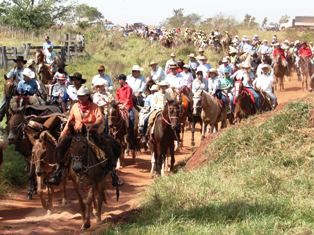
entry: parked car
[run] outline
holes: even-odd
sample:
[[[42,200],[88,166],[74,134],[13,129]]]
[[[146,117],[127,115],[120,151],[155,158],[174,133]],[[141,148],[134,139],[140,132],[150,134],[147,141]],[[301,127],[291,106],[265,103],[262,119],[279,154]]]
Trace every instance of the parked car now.
[[[275,23],[270,23],[263,28],[267,31],[279,31],[279,24]]]

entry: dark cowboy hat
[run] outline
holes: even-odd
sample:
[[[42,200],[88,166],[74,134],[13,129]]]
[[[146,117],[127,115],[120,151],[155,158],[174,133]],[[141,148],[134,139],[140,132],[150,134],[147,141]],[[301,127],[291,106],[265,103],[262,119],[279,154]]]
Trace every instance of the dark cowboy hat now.
[[[82,84],[86,83],[86,79],[84,79],[82,78],[82,74],[77,72],[75,72],[71,77],[70,75],[70,79],[73,80],[79,80],[81,83]]]
[[[16,63],[19,61],[23,62],[25,65],[27,63],[27,59],[26,61],[23,56],[17,56],[17,58],[12,60]]]

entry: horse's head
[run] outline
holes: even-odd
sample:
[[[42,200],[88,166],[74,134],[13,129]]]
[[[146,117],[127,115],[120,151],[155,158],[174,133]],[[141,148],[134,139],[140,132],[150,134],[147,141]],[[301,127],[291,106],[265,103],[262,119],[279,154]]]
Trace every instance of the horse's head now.
[[[23,134],[25,123],[25,116],[24,118],[25,108],[23,107],[20,108],[12,112],[12,116],[10,118],[8,122],[8,127],[9,131],[8,140],[9,144],[14,144],[17,142],[22,140],[23,138]]]
[[[235,82],[235,97],[238,97],[241,93],[243,89],[243,82],[240,80],[239,80]]]
[[[44,63],[44,54],[42,50],[38,49],[37,48],[35,55],[35,63],[38,65],[42,63]]]
[[[114,102],[116,101],[111,101],[109,105],[108,114],[108,124],[111,129],[116,123],[118,123],[121,119],[120,111],[118,103]]]
[[[170,123],[169,123],[174,130],[176,128],[178,124],[179,114],[179,105],[176,101],[172,100],[169,101],[167,101],[165,108],[164,106],[163,115],[164,117],[169,119]]]
[[[47,147],[48,142],[52,143],[55,146],[57,146],[57,143],[53,136],[47,131],[43,131],[40,135],[38,139],[34,142],[32,150],[32,161],[35,167],[35,172],[37,176],[41,176],[44,172],[44,164],[46,159],[47,154],[53,154],[48,152]]]
[[[70,123],[69,126],[69,130],[71,134],[71,143],[70,147],[68,151],[69,157],[70,157],[72,162],[71,166],[73,171],[77,174],[79,175],[83,174],[87,165],[88,147],[87,133],[87,129],[85,125],[84,124],[82,129],[79,133],[74,130],[74,124]]]

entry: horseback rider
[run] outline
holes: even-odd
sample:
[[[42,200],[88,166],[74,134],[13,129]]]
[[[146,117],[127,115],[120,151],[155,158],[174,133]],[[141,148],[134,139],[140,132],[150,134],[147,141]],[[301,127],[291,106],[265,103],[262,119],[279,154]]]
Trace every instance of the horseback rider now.
[[[17,58],[12,60],[16,63],[16,66],[9,71],[6,76],[7,79],[12,79],[18,82],[22,80],[23,80],[23,74],[24,66],[27,62],[24,58],[23,56],[17,56]]]
[[[220,77],[224,77],[225,72],[228,71],[228,75],[229,74],[231,75],[233,72],[233,68],[229,63],[229,61],[227,57],[224,57],[221,62],[223,63],[219,66],[218,71]]]
[[[170,55],[171,58],[168,60],[167,61],[165,66],[165,70],[164,70],[166,74],[170,73],[171,72],[170,70],[170,66],[171,64],[175,64],[178,62],[175,60],[176,56],[176,55],[173,51]]]
[[[38,86],[36,81],[35,80],[35,74],[31,69],[27,68],[26,67],[23,71],[23,79],[19,81],[18,85],[17,86],[17,90],[18,94],[25,96],[31,96],[36,94],[37,92],[38,94]]]
[[[221,99],[227,101],[228,104],[229,102],[230,111],[233,112],[234,112],[233,95],[231,92],[232,87],[233,89],[234,83],[233,79],[230,77],[232,73],[228,67],[224,67],[223,74],[223,75],[219,77],[220,85],[220,92],[218,93],[218,97],[219,95]]]
[[[180,82],[180,89],[186,88],[190,91],[187,93],[190,93],[192,87],[193,77],[191,71],[190,73],[190,68],[188,64],[185,64],[183,67],[183,71],[180,73],[182,77],[181,81]]]
[[[208,63],[207,62],[207,58],[204,56],[200,56],[198,57],[199,67],[198,65],[197,70],[201,70],[202,71],[204,76],[207,75],[208,71],[211,69],[211,65]]]
[[[54,50],[53,52],[53,46],[51,45],[47,45],[47,49],[48,50],[44,51],[45,58],[45,62],[49,65],[51,66],[51,71],[50,69],[51,73],[52,73],[56,72],[56,65],[57,67],[56,62],[57,56],[55,52]]]
[[[51,99],[50,103],[53,104],[62,105],[63,99],[64,96],[67,88],[67,83],[66,76],[63,74],[59,74],[57,77],[57,82],[53,85],[51,93]]]
[[[263,40],[262,43],[262,45],[258,48],[257,53],[260,55],[266,55],[266,56],[271,54],[271,50],[272,52],[270,45],[269,47],[268,42],[267,40]]]
[[[273,92],[272,88],[274,80],[273,74],[271,73],[271,69],[270,65],[266,64],[264,64],[261,66],[262,72],[262,74],[258,75],[258,76],[253,82],[253,87],[256,89],[262,90],[264,92],[268,95],[271,101],[272,105],[272,106],[274,109],[277,105],[277,98]]]
[[[93,77],[92,81],[92,85],[95,86],[95,82],[100,78],[106,81],[107,82],[106,85],[106,91],[107,91],[111,92],[113,89],[113,84],[112,80],[109,75],[105,74],[105,67],[104,65],[100,65],[98,68],[98,74]]]
[[[120,86],[121,87],[117,89],[116,94],[116,100],[123,105],[120,107],[127,110],[129,115],[128,119],[129,123],[128,128],[128,135],[130,143],[130,148],[133,160],[134,158],[135,160],[135,149],[136,145],[134,129],[135,120],[135,116],[133,98],[133,90],[129,85],[127,81],[127,77],[123,74],[120,74],[117,79],[118,79]],[[134,71],[137,73],[133,73],[134,75],[138,77],[138,72],[140,73],[139,67],[135,67],[133,66]],[[136,85],[138,86],[136,87],[141,87],[142,82]],[[136,78],[132,77],[129,81],[133,80],[138,78]],[[141,81],[143,80],[138,80]]]
[[[283,66],[287,66],[287,62],[285,54],[285,51],[281,48],[281,44],[279,43],[275,43],[274,45],[274,49],[272,54],[273,60],[274,61],[278,58],[276,57],[280,57],[283,63]]]
[[[191,70],[193,77],[194,78],[196,77],[196,73],[195,75],[198,65],[199,67],[199,64],[195,57],[195,55],[196,54],[193,53],[189,54],[189,62],[188,64]]]
[[[53,47],[53,44],[50,40],[49,36],[47,34],[45,37],[45,43],[43,45],[43,51],[45,54],[47,50],[48,52],[48,47],[51,47],[49,46]]]
[[[62,107],[62,111],[65,113],[69,108],[72,104],[73,104],[78,101],[77,93],[82,84],[86,83],[86,79],[83,79],[81,74],[77,72],[70,76],[70,80],[72,84],[69,85],[66,90],[62,99],[63,101]]]
[[[158,67],[158,63],[154,61],[151,61],[149,65],[151,68],[151,70],[149,78],[146,80],[151,80],[155,83],[162,82],[160,81],[164,80],[166,75],[165,74],[164,70],[159,66]]]
[[[131,103],[135,105],[143,106],[143,99],[142,95],[145,89],[146,85],[145,80],[141,73],[143,70],[139,65],[133,65],[131,74],[127,76],[126,82],[128,85],[132,90],[133,102]]]

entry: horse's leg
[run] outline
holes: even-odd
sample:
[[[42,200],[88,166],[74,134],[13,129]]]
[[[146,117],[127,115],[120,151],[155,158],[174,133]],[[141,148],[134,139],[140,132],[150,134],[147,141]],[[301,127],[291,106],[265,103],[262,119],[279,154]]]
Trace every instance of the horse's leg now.
[[[62,185],[62,206],[65,206],[67,203],[66,189],[67,179],[67,172],[66,174],[64,170],[63,175],[64,175]]]
[[[166,154],[161,154],[161,176],[164,176],[165,174],[165,168]]]
[[[154,152],[152,152],[151,157],[151,169],[150,174],[153,176],[154,171],[155,167],[155,162],[156,164],[155,160],[155,156]]]
[[[81,196],[80,190],[78,184],[76,180],[76,176],[73,176],[74,173],[70,173],[70,179],[71,179],[73,183],[74,189],[78,197],[78,199],[81,211],[82,219],[83,224],[85,220],[85,215],[86,207],[83,201],[82,194]]]
[[[93,186],[89,189],[86,201],[85,219],[85,220],[81,228],[83,230],[90,228],[91,224],[90,223],[90,215],[92,211],[92,204],[94,196],[93,189],[94,186]]]
[[[204,140],[205,139],[205,135],[207,127],[207,124],[204,122],[203,121],[202,128],[202,135],[201,140]]]
[[[186,120],[184,120],[183,124],[182,122],[181,130],[182,134],[180,146],[182,149],[183,145],[184,136],[185,128],[185,124]]]
[[[34,166],[30,166],[29,179],[29,190],[27,196],[28,200],[31,200],[35,191],[36,190],[36,186],[37,182],[36,181],[35,168]]]
[[[306,77],[305,84],[306,89],[305,87],[306,91],[308,91],[308,84],[309,76],[307,73]]]
[[[169,147],[169,148],[171,159],[170,171],[173,171],[174,169],[175,160],[174,151],[174,146],[173,142],[172,142]]]
[[[37,188],[37,192],[39,197],[41,201],[41,203],[44,209],[46,210],[48,209],[47,207],[47,203],[44,197],[44,191],[43,193],[42,183],[43,181],[42,176],[38,176],[36,177],[38,186]]]
[[[192,137],[191,138],[191,146],[195,146],[195,141],[194,137],[195,129],[195,125],[194,116],[192,120],[191,133]]]
[[[48,191],[47,189],[48,195],[48,202],[47,209],[48,207],[47,214],[48,215],[50,215],[52,213],[53,205],[53,201],[54,187],[52,186],[48,186]]]
[[[102,181],[98,183],[97,191],[98,189],[97,198],[97,210],[96,219],[97,223],[101,223],[101,213],[102,205],[104,198],[104,182]]]

